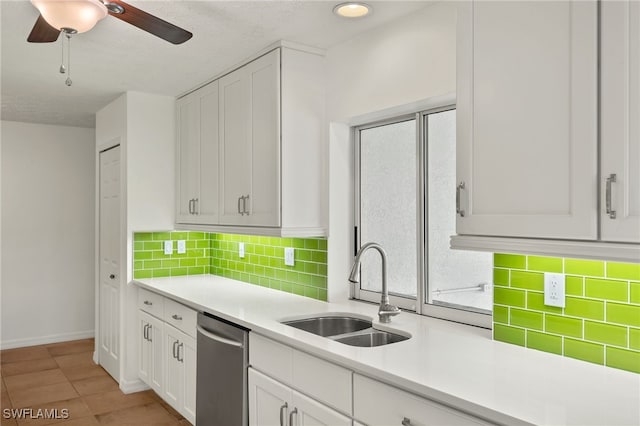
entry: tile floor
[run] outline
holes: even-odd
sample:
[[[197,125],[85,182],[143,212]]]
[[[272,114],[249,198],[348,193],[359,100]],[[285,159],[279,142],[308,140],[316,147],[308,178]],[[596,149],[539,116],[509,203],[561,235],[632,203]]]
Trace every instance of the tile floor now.
[[[1,390],[0,413],[0,425],[41,425],[60,424],[64,426],[117,425],[189,426],[188,422],[151,390],[125,395],[120,391],[117,383],[99,366],[94,364],[92,359],[94,347],[93,339],[74,341],[0,351],[0,382]],[[5,418],[12,413],[6,409],[31,408],[34,418],[38,409],[56,410],[62,418],[64,408],[68,411],[68,419]]]

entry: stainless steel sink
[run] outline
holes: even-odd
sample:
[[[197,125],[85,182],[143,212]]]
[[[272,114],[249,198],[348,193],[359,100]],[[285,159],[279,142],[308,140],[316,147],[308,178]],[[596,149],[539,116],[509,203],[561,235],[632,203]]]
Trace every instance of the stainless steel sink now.
[[[342,337],[335,339],[338,342],[352,346],[367,347],[374,347],[407,340],[409,337],[403,335],[375,330],[375,331],[347,336]]]
[[[366,329],[372,327],[371,321],[364,320],[359,318],[343,316],[328,316],[326,317],[320,317],[308,318],[283,322],[285,324],[314,334],[325,337],[340,335],[354,332]]]
[[[343,344],[361,347],[375,347],[403,341],[409,339],[409,336],[373,329],[371,321],[359,318],[340,315],[330,316],[316,317],[284,321],[282,323],[316,335],[329,338]]]

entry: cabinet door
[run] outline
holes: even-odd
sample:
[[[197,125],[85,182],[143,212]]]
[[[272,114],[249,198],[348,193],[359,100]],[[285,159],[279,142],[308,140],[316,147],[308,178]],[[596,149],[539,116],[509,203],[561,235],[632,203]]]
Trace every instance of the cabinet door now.
[[[246,66],[246,73],[249,85],[249,113],[250,119],[249,136],[251,143],[250,156],[248,160],[251,172],[250,195],[247,205],[248,214],[245,218],[247,224],[258,226],[280,226],[280,220],[280,51],[276,50],[259,58]]]
[[[351,419],[318,402],[303,395],[295,391],[292,391],[292,403],[297,411],[294,416],[295,422],[291,426],[351,426]]]
[[[601,170],[602,199],[601,204],[601,238],[606,241],[629,242],[640,242],[640,2],[627,0],[625,1],[606,1],[601,3]]]
[[[457,218],[457,234],[593,240],[597,235],[597,1],[511,2],[477,1],[461,3],[458,16],[457,99],[457,180],[465,185],[459,189],[460,213]]]
[[[178,171],[177,175],[176,218],[176,223],[194,223],[195,218],[193,200],[198,199],[199,186],[200,130],[200,102],[198,93],[195,92],[176,101],[177,117],[177,163]]]
[[[183,387],[184,389],[181,410],[179,410],[183,416],[193,424],[195,424],[196,408],[196,343],[195,339],[185,335],[181,341],[182,345],[179,351],[179,360],[182,364],[183,371],[184,375],[183,380]]]
[[[171,326],[165,324],[164,327],[165,332],[164,337],[164,343],[165,347],[164,352],[165,368],[165,372],[163,393],[163,397],[175,410],[180,411],[183,380],[184,375],[182,365],[178,360],[177,355],[178,346],[181,340],[180,339],[183,333]]]
[[[258,372],[250,367],[248,372],[249,400],[249,426],[275,426],[286,425],[288,421],[289,412],[292,408],[291,403],[291,390],[286,386]]]
[[[220,191],[220,216],[219,220],[221,224],[241,224],[244,217],[241,213],[244,207],[242,197],[250,196],[251,169],[250,122],[250,97],[247,70],[243,67],[219,79],[219,110],[220,158],[219,169]]]
[[[195,222],[202,224],[218,224],[218,172],[219,150],[219,88],[218,81],[214,81],[198,91],[199,95],[200,127],[199,156],[197,166],[199,173],[199,188],[194,207],[196,215]]]
[[[150,348],[149,359],[150,366],[149,369],[149,381],[147,382],[153,390],[160,394],[162,393],[162,389],[164,372],[163,366],[164,356],[164,337],[163,322],[151,316],[148,317],[149,325],[148,336],[150,340],[148,343]]]

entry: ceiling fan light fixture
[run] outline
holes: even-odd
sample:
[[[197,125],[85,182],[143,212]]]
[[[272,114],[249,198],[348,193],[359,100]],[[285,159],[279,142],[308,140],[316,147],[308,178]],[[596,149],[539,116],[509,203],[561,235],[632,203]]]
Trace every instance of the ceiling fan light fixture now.
[[[81,33],[88,31],[94,27],[98,21],[107,16],[108,12],[104,4],[99,0],[31,0],[32,4],[37,8],[42,16],[47,22],[51,26],[59,30],[66,29],[71,29]]]
[[[336,15],[347,18],[360,18],[366,16],[372,12],[372,8],[367,4],[359,2],[348,2],[344,3],[340,3],[334,7],[333,11]]]

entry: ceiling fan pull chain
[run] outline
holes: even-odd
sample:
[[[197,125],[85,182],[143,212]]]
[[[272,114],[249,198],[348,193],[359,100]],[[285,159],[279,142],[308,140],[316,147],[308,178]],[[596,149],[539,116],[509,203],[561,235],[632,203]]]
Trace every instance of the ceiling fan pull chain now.
[[[68,41],[67,58],[67,64],[68,76],[65,82],[66,86],[72,86],[71,73],[71,34],[66,33],[66,37]]]
[[[66,72],[66,68],[64,64],[64,36],[61,40],[62,55],[61,56],[61,64],[59,70],[60,73],[63,74]]]

